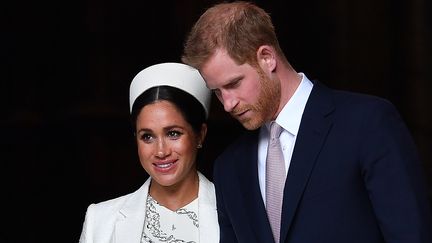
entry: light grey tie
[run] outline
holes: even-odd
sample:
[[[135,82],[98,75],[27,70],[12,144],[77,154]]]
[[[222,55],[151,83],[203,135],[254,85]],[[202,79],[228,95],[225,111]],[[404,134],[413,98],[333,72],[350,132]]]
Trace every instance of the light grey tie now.
[[[281,217],[283,194],[284,185],[286,176],[284,159],[279,139],[282,129],[276,122],[272,122],[270,128],[270,136],[268,146],[266,166],[266,208],[268,216],[272,230],[273,235],[276,243],[279,243],[280,233]]]

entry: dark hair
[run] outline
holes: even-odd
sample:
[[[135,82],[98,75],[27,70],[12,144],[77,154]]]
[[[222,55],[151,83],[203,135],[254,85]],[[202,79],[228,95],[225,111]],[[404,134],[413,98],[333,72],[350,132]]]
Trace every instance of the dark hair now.
[[[142,108],[147,105],[163,100],[168,101],[175,105],[180,111],[186,121],[190,124],[194,131],[198,134],[200,133],[202,124],[206,122],[206,114],[204,108],[198,100],[194,97],[188,93],[180,89],[174,87],[168,86],[156,86],[158,87],[153,87],[140,94],[133,104],[131,115],[131,122],[134,130],[136,127],[136,121],[139,114]]]

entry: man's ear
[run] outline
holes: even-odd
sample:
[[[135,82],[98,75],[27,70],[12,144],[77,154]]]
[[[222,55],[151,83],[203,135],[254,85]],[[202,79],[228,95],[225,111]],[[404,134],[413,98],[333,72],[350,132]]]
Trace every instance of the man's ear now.
[[[271,73],[276,69],[276,63],[277,65],[276,58],[276,54],[274,48],[268,45],[263,45],[258,48],[257,53],[257,58],[259,66],[266,72]]]

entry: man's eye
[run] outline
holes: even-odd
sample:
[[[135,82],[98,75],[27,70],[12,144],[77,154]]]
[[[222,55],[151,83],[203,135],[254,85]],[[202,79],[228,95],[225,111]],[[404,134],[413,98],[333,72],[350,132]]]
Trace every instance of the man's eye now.
[[[234,88],[238,87],[240,85],[240,81],[242,80],[238,79],[234,81],[229,84],[228,87],[229,88],[233,89]]]

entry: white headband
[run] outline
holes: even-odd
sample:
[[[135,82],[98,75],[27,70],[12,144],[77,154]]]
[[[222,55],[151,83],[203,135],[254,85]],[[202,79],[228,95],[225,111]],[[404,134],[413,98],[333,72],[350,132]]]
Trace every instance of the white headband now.
[[[133,105],[138,96],[150,88],[164,85],[178,88],[194,96],[201,104],[205,110],[206,118],[208,118],[211,99],[211,91],[207,88],[204,80],[196,68],[181,63],[160,63],[148,67],[138,73],[131,82],[130,89],[130,112],[132,112]]]

